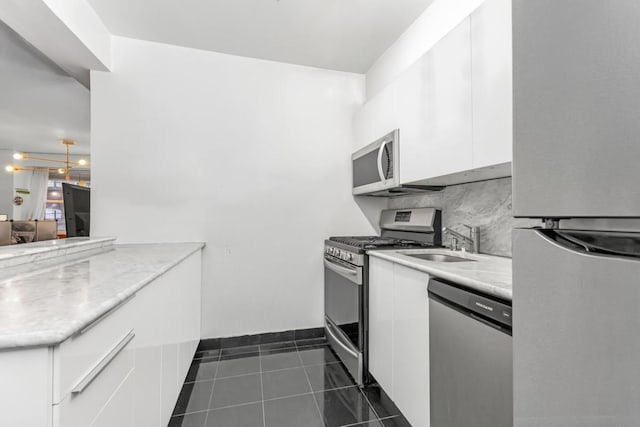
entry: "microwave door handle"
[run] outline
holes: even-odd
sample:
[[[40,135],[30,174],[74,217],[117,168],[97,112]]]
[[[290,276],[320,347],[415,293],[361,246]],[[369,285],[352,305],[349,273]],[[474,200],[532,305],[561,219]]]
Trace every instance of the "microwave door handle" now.
[[[379,149],[377,159],[377,164],[380,180],[384,181],[387,179],[382,166],[382,157],[384,150],[385,146],[390,142],[388,141],[383,141]]]

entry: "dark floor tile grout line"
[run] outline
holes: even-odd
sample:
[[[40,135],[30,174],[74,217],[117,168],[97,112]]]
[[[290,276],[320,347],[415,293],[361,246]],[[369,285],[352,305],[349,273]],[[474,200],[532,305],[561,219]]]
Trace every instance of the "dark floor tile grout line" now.
[[[325,426],[326,427],[326,423],[325,423],[323,415],[321,411],[315,394],[306,370],[304,367],[303,368],[308,384],[313,396],[312,397],[313,399],[321,421],[324,427]],[[299,352],[300,351],[297,351],[298,356],[300,360],[301,364],[304,364]],[[297,342],[296,343],[296,349],[298,350],[298,349]]]
[[[198,380],[189,381],[185,381],[183,385],[190,384],[205,382],[209,381],[213,381],[217,379],[227,379],[246,376],[259,374],[264,373],[279,372],[288,370],[299,369],[307,367],[311,367],[337,364],[342,363],[338,360],[324,363],[317,363],[306,365],[275,369],[271,370],[261,371],[242,374],[230,376],[220,377],[217,376],[218,365],[216,368],[216,376],[213,378],[206,378]]]
[[[267,399],[263,401],[268,402],[285,399],[293,397],[297,397],[307,395],[324,392],[340,390],[348,388],[355,387],[354,385],[348,385],[350,386],[345,386],[327,389],[325,390],[313,391],[313,389],[311,389],[312,391],[305,393],[301,393],[288,396],[284,396]]]
[[[211,409],[211,405],[213,396],[213,394],[215,387],[215,378],[217,378],[217,375],[219,367],[219,363],[221,355],[220,351],[218,355],[218,360],[216,366],[216,370],[214,374],[214,381],[211,392],[209,400],[207,407],[208,410],[205,416],[204,425],[204,427],[206,427],[208,422],[209,410]]]
[[[361,389],[360,391],[361,393],[364,397],[366,401],[369,406],[373,411],[377,418],[381,420],[380,415],[373,404],[371,402],[369,398],[363,390]],[[393,416],[389,417],[385,417],[388,418],[393,418]]]
[[[370,420],[347,424],[342,425],[339,427],[352,427],[362,425],[365,423],[369,423],[375,421],[379,421],[379,422],[392,419],[398,417],[397,415],[393,415],[395,416],[390,416],[382,418],[377,418]]]
[[[207,410],[201,410],[183,413],[177,414],[172,414],[169,419],[175,418],[184,417],[190,415],[199,414],[204,413],[209,411],[209,409],[205,409]],[[205,426],[206,424],[206,414],[205,416]]]
[[[211,408],[207,409],[206,412],[213,412],[216,411],[226,409],[233,408],[250,405],[253,405],[262,402],[259,400],[255,401],[252,401],[244,403],[231,405],[222,406],[217,408]],[[206,410],[200,410],[198,411],[189,412],[182,414],[176,415],[176,417],[179,416],[189,415],[199,413],[205,412],[205,411]]]
[[[262,413],[263,427],[266,427],[266,422],[264,398],[264,386],[263,382],[262,361],[262,354],[259,346],[259,365],[260,373],[261,395],[261,401]]]

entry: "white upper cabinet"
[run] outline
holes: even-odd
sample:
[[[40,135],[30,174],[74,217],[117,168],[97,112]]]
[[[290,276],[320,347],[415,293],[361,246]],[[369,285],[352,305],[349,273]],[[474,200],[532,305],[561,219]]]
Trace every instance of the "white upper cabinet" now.
[[[511,0],[486,0],[471,16],[471,33],[473,109],[473,167],[478,168],[512,161],[513,120],[512,81],[512,25]]]
[[[512,59],[511,0],[487,0],[473,14],[465,19],[438,42],[419,60],[363,106],[354,118],[355,149],[365,146],[396,128],[399,128],[400,184],[421,184],[445,185],[506,176],[510,175],[510,163],[512,159]]]
[[[425,140],[425,128],[424,124],[428,118],[428,113],[426,109],[426,102],[427,92],[425,74],[425,61],[419,60],[397,80],[396,88],[397,112],[399,133],[400,171],[400,182],[405,183],[414,181],[424,178],[425,163],[428,155]]]
[[[418,154],[407,153],[406,162],[399,167],[408,169],[408,173],[414,178],[434,177],[467,170],[472,168],[472,114],[471,91],[471,40],[470,19],[467,18],[441,40],[425,55],[424,74],[426,91],[425,108],[426,115],[423,122],[425,137],[421,144],[423,148]]]
[[[369,144],[399,127],[397,109],[397,90],[398,82],[394,81],[388,86],[369,101],[355,114],[354,121],[355,144],[354,151],[355,151]]]

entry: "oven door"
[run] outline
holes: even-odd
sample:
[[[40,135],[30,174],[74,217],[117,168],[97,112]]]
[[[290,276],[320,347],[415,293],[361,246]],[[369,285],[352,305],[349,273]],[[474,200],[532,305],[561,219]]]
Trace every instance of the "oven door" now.
[[[325,326],[327,338],[331,346],[338,355],[356,381],[361,385],[363,373],[363,361],[362,350],[364,345],[363,310],[363,267],[356,266],[325,254],[324,263],[325,305]]]

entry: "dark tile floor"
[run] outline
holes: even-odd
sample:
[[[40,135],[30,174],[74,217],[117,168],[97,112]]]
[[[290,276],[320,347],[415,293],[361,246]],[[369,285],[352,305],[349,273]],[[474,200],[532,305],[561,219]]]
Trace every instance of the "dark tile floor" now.
[[[406,427],[410,425],[380,388],[374,385],[361,389],[357,387],[345,368],[328,346],[323,338],[202,351],[196,354],[177,402],[169,427],[338,427],[346,426]]]

